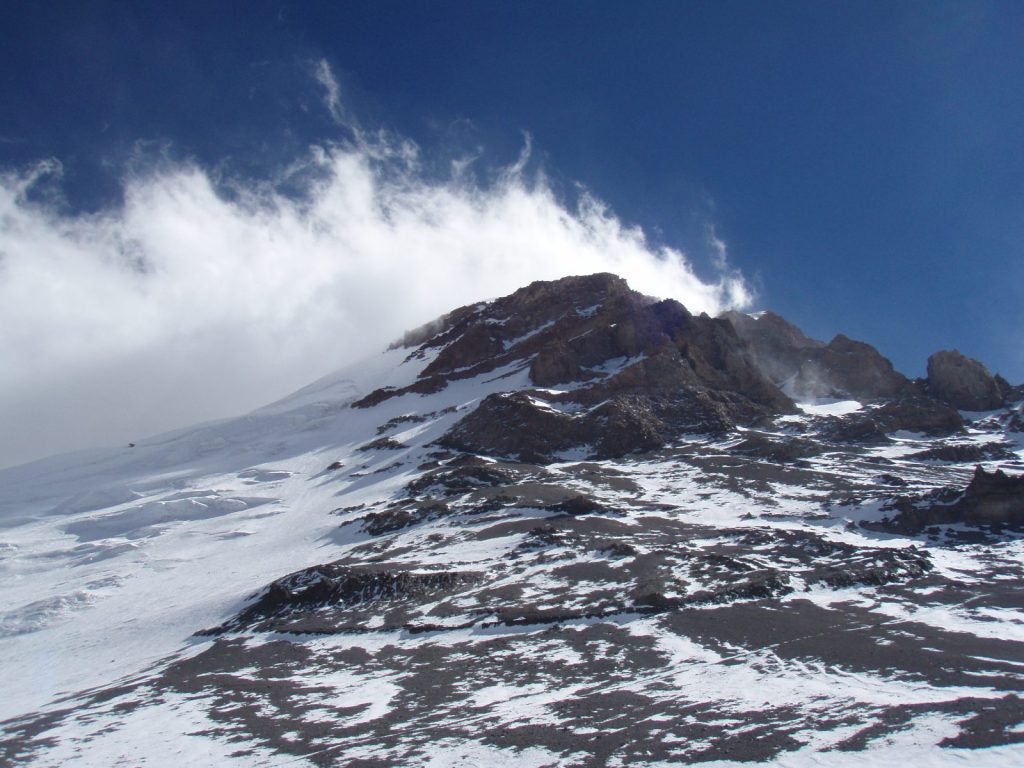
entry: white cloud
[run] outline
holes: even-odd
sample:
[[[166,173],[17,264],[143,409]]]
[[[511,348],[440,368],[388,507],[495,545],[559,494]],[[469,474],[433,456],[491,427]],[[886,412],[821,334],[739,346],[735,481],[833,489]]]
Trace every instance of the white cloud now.
[[[339,84],[328,62],[324,59],[320,59],[315,63],[314,76],[317,81],[324,89],[324,105],[331,116],[339,124],[345,124],[344,115],[342,109]]]
[[[318,147],[291,168],[290,188],[304,178],[305,194],[287,196],[272,183],[223,190],[204,169],[189,165],[170,166],[125,180],[124,206],[95,215],[71,217],[54,205],[31,202],[25,193],[60,168],[52,163],[0,178],[0,425],[0,465],[18,463],[48,453],[96,444],[115,444],[194,421],[243,412],[301,386],[358,355],[369,354],[414,327],[460,305],[509,292],[534,280],[604,271],[617,272],[646,294],[676,298],[696,312],[747,304],[750,297],[741,276],[723,267],[716,282],[701,281],[680,251],[650,246],[641,230],[623,224],[597,200],[586,195],[574,210],[559,201],[543,180],[527,179],[521,162],[499,174],[490,186],[479,186],[461,173],[446,181],[429,180],[418,171],[416,147],[405,140],[360,138],[353,144]]]

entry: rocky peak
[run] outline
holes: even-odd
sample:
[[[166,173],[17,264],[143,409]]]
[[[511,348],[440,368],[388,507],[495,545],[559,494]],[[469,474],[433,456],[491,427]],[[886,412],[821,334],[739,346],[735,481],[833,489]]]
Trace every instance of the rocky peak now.
[[[1000,377],[993,376],[983,364],[962,354],[957,350],[945,350],[934,353],[927,361],[927,388],[932,395],[962,410],[977,411],[992,410],[1004,406],[1013,389]]]
[[[404,338],[401,345],[412,348],[410,357],[433,357],[415,382],[406,388],[373,392],[356,405],[372,405],[390,397],[438,391],[451,382],[501,370],[527,370],[531,384],[540,388],[525,399],[487,401],[450,443],[484,450],[503,420],[507,422],[514,410],[516,423],[536,426],[535,432],[550,433],[548,452],[557,451],[567,440],[584,441],[603,453],[618,453],[665,441],[682,430],[717,430],[795,409],[793,403],[761,371],[752,358],[749,347],[727,320],[694,315],[677,301],[652,299],[630,289],[624,280],[613,275],[601,274],[534,283],[496,301],[463,307]],[[533,408],[578,412],[580,408],[594,409],[585,416],[557,418],[548,413],[531,414]],[[543,455],[535,433],[519,452],[524,455]],[[633,431],[643,424],[641,440],[610,434],[608,430]],[[516,453],[502,444],[502,453]]]
[[[910,381],[896,370],[891,362],[870,345],[839,334],[826,346],[818,351],[813,360],[803,366],[801,372],[802,376],[826,381],[836,394],[861,399],[887,398],[906,393],[911,387]]]
[[[465,378],[503,366],[510,361],[531,358],[539,352],[558,344],[559,340],[591,332],[596,329],[610,330],[617,327],[613,319],[635,314],[634,310],[652,301],[629,289],[625,281],[614,275],[603,273],[588,276],[570,277],[555,281],[539,281],[497,300],[461,308],[405,337],[400,346],[419,348],[423,353],[440,349],[435,358],[422,374],[426,377],[439,376]],[[635,340],[629,337],[629,326],[608,334],[616,350],[629,353],[635,345]]]
[[[815,352],[825,346],[824,342],[806,336],[802,330],[775,313],[767,311],[752,315],[734,311],[728,311],[722,315],[736,330],[739,336],[748,342],[754,359],[761,371],[778,385],[790,379],[801,366],[814,356]]]
[[[630,289],[624,280],[608,273],[535,283],[496,301],[463,307],[406,336],[399,345],[413,349],[411,357],[434,355],[413,387],[386,393],[392,396],[411,391],[436,391],[452,380],[469,378],[507,366],[529,369],[531,383],[544,387],[602,381],[614,389],[675,390],[681,385],[733,391],[773,410],[792,408],[791,402],[762,374],[752,360],[747,346],[729,322],[695,315],[673,300],[656,301]]]
[[[833,397],[849,397],[857,399],[875,399],[892,397],[909,392],[912,387],[911,382],[895,370],[892,363],[871,346],[840,334],[827,344],[807,336],[798,328],[774,313],[765,312],[752,316],[730,311],[724,316],[734,327],[741,338],[748,342],[757,365],[773,382],[796,398]]]
[[[830,434],[837,440],[882,440],[898,429],[944,435],[962,430],[963,420],[951,404],[960,390],[973,391],[979,380],[994,392],[1012,391],[976,363],[949,365],[941,355],[929,362],[930,383],[911,382],[872,346],[840,334],[827,343],[811,338],[780,316],[768,312],[752,315],[730,312],[718,318],[694,314],[672,299],[658,301],[630,289],[624,280],[608,273],[535,282],[505,297],[460,308],[408,335],[397,346],[409,349],[409,358],[425,361],[417,379],[403,387],[376,390],[353,405],[365,408],[395,397],[439,392],[458,380],[476,379],[485,386],[479,406],[451,429],[441,443],[457,450],[543,462],[573,450],[597,459],[657,448],[692,433],[721,434],[739,426],[755,426],[797,410],[791,398],[842,397],[873,404],[870,408],[835,425]],[[962,369],[951,385],[943,385],[942,373]],[[518,373],[520,383],[503,388],[501,382]]]

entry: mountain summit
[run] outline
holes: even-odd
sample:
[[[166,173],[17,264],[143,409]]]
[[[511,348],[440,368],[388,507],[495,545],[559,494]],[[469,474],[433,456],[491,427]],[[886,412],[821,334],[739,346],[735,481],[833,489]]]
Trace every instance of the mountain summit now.
[[[407,335],[388,350],[246,416],[136,442],[134,446],[55,458],[0,472],[0,638],[4,685],[0,763],[34,765],[470,765],[574,766],[834,762],[843,765],[927,761],[1015,765],[1024,757],[1022,570],[1024,515],[1024,392],[958,352],[936,353],[923,380],[908,380],[873,347],[843,336],[819,342],[775,314],[693,315],[677,302],[642,296],[614,275],[600,274],[532,284],[504,298],[463,307]]]
[[[763,375],[729,321],[690,314],[680,303],[671,300],[657,301],[630,290],[624,280],[607,273],[533,284],[493,303],[465,307],[404,338],[400,345],[414,358],[431,358],[414,383],[400,389],[378,390],[354,404],[360,408],[403,394],[436,392],[454,382],[489,374],[498,379],[526,370],[531,388],[491,394],[442,443],[468,452],[494,452],[548,464],[556,453],[574,448],[592,458],[607,458],[660,447],[686,432],[717,433],[775,414],[796,412],[793,402]]]

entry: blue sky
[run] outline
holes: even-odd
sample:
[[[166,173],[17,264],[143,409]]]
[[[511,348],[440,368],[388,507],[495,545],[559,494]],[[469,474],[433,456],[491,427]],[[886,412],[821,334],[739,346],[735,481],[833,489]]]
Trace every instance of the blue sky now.
[[[371,136],[391,147],[417,146],[416,183],[451,184],[453,160],[462,160],[479,194],[490,194],[511,167],[524,173],[570,211],[588,194],[604,202],[617,225],[642,227],[648,248],[685,252],[689,268],[711,284],[722,279],[721,250],[756,295],[753,308],[772,308],[822,339],[841,332],[873,343],[908,375],[922,375],[928,353],[955,346],[1017,382],[1024,380],[1024,237],[1024,5],[1014,2],[644,2],[256,2],[233,3],[6,3],[0,13],[4,67],[0,69],[0,168],[21,185],[17,203],[53,229],[83,228],[90,217],[116,217],[132,195],[132,180],[185,168],[199,169],[227,199],[271,183],[278,194],[309,195],[309,177],[288,170],[309,164],[310,147],[353,146]],[[180,416],[213,416],[232,400],[228,397]],[[261,390],[238,394],[239,405],[253,405]],[[333,112],[324,74],[338,87]],[[528,141],[530,158],[517,167]]]

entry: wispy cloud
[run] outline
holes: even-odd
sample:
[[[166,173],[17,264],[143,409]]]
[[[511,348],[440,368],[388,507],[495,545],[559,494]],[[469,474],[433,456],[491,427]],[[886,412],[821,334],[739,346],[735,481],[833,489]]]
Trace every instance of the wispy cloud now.
[[[339,125],[347,122],[342,108],[340,86],[328,61],[321,58],[315,62],[314,75],[315,79],[324,88],[324,105],[331,116]]]
[[[30,192],[34,186],[51,182],[61,166],[50,161],[0,179],[0,466],[79,446],[117,443],[198,420],[242,412],[284,394],[358,356],[374,352],[407,330],[459,305],[507,293],[531,281],[601,271],[620,273],[645,294],[676,297],[693,310],[713,312],[750,301],[745,282],[722,262],[717,280],[700,280],[682,251],[650,245],[641,230],[624,224],[598,200],[586,194],[572,208],[558,199],[540,175],[527,175],[528,148],[514,165],[490,174],[494,181],[483,184],[459,172],[443,181],[421,172],[416,145],[402,138],[379,136],[312,148],[280,178],[249,186],[217,179],[201,166],[168,163],[125,180],[123,206],[90,216],[70,216]]]

